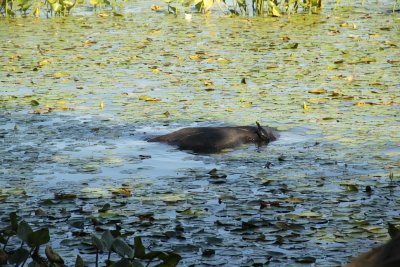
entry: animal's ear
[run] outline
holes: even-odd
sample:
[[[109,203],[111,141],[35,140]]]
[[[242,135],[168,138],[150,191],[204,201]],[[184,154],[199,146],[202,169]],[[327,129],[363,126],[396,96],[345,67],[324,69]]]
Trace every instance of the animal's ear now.
[[[257,132],[258,137],[262,140],[267,140],[268,142],[268,138],[265,134],[263,129],[259,123],[260,122],[256,121],[257,129],[256,134]]]

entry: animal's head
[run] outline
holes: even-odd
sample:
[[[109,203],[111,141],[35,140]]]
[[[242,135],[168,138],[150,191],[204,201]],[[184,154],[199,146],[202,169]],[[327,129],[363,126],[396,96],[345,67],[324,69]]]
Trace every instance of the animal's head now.
[[[267,143],[273,141],[277,139],[277,133],[272,129],[267,127],[265,128],[260,125],[258,121],[256,121],[257,129],[256,131],[257,135],[262,143]]]

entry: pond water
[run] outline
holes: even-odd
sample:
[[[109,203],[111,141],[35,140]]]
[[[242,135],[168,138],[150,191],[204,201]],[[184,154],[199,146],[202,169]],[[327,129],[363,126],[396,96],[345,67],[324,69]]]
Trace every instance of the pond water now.
[[[387,223],[400,224],[399,197],[400,156],[399,113],[400,81],[400,20],[397,14],[390,13],[391,3],[345,6],[332,11],[330,4],[321,14],[292,16],[280,18],[228,17],[217,14],[207,16],[195,14],[191,20],[150,11],[145,0],[123,17],[74,16],[50,19],[2,19],[0,26],[1,48],[0,79],[0,218],[3,223],[12,210],[36,227],[50,226],[53,247],[71,264],[78,253],[91,264],[95,259],[88,234],[95,231],[90,218],[97,218],[101,229],[114,229],[116,224],[129,242],[139,234],[150,249],[172,250],[182,256],[181,266],[261,266],[268,263],[272,266],[341,266],[353,256],[365,251],[388,239]],[[253,125],[256,121],[279,129],[281,138],[265,147],[243,146],[236,150],[212,155],[196,155],[162,144],[145,142],[148,138],[190,126]],[[55,199],[55,194],[75,193],[77,198],[66,200]],[[97,211],[107,203],[112,207],[107,213]],[[205,250],[215,251],[214,255],[202,255]],[[76,221],[83,221],[83,227],[76,228]],[[373,192],[366,192],[366,186],[370,186]]]

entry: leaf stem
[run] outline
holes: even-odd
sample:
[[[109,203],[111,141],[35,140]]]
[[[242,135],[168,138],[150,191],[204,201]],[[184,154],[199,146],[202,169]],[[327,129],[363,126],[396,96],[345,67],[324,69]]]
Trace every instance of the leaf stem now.
[[[99,251],[96,247],[96,265],[94,266],[98,267]]]
[[[10,238],[10,236],[8,236],[2,250],[5,251],[7,245]]]
[[[35,248],[36,247],[32,247],[30,251],[29,250],[29,254],[32,258],[32,255],[31,255],[33,251]],[[26,262],[28,259],[28,257],[27,257],[22,264],[21,267],[23,267]]]

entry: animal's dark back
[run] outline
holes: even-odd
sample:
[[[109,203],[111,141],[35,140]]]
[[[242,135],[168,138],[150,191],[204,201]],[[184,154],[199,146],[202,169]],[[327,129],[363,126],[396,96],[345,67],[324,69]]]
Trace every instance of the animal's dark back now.
[[[191,150],[197,153],[214,153],[229,148],[233,148],[241,144],[250,143],[258,143],[262,142],[265,143],[265,140],[261,140],[257,132],[258,127],[248,126],[239,126],[235,127],[196,127],[186,128],[148,140],[154,142],[165,142],[171,145],[175,145],[182,150]],[[263,127],[265,135],[266,133],[269,139],[266,142],[276,140],[278,135],[274,129],[267,127]]]

